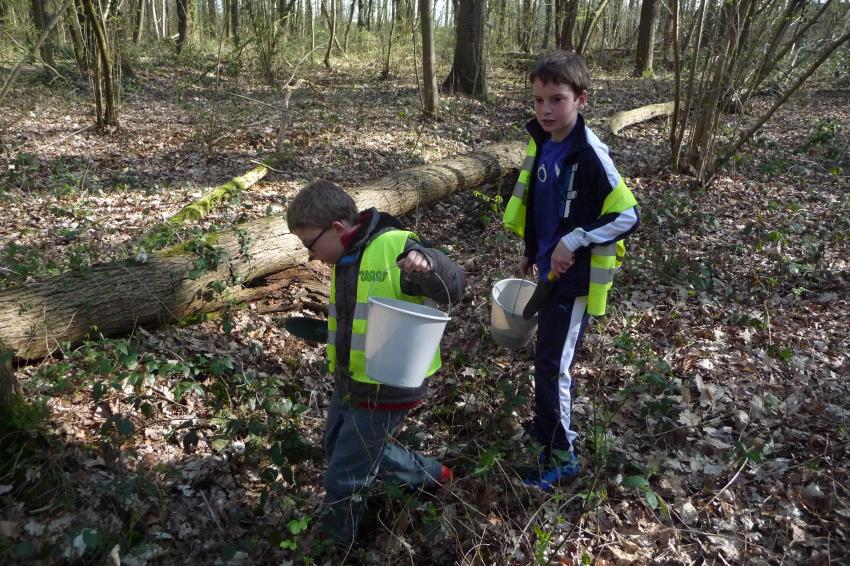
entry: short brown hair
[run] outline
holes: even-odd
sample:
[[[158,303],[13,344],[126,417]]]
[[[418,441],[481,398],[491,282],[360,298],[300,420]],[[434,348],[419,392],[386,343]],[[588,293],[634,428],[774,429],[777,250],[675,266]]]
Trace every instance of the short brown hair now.
[[[589,90],[590,82],[590,74],[585,61],[580,55],[571,52],[555,49],[542,54],[528,76],[530,83],[539,80],[545,84],[552,82],[558,84],[565,84],[571,87],[578,96],[584,91]]]
[[[358,212],[355,202],[352,197],[336,184],[329,181],[320,179],[312,182],[303,188],[290,202],[287,212],[287,223],[290,230],[309,228],[325,228],[335,221],[340,220],[345,220],[353,224],[357,222]]]

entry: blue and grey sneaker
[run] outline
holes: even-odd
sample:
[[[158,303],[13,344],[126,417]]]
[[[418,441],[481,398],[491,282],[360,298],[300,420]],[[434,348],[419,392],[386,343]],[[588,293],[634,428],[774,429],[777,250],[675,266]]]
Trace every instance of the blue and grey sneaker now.
[[[523,480],[524,485],[531,487],[536,487],[545,492],[550,491],[557,483],[563,479],[576,477],[580,472],[581,468],[580,462],[573,452],[563,451],[553,451],[557,452],[545,461],[540,461],[538,469],[525,476]]]

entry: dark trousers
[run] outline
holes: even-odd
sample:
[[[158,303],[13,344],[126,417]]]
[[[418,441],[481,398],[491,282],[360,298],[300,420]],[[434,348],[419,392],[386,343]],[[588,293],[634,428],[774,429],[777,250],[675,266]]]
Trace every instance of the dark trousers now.
[[[328,467],[324,480],[326,490],[321,517],[322,534],[342,544],[348,544],[353,541],[364,513],[368,491],[376,478],[387,479],[416,488],[432,486],[439,481],[442,467],[440,462],[398,445],[390,437],[400,428],[408,409],[390,411],[358,408],[341,399],[339,391],[335,390],[330,404],[324,441],[328,459]]]
[[[546,457],[554,450],[574,451],[574,442],[577,436],[572,425],[572,405],[576,389],[575,379],[570,371],[581,344],[590,316],[586,313],[587,297],[562,297],[556,291],[540,308],[538,322],[538,335],[535,353],[535,415],[531,434],[543,445]]]

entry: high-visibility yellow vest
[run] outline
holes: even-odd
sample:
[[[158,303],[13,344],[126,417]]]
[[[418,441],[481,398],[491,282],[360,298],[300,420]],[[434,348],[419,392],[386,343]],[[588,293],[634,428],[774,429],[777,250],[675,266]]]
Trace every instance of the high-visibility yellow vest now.
[[[361,258],[358,276],[355,311],[353,319],[348,371],[353,380],[365,383],[380,384],[366,374],[365,351],[369,297],[379,297],[397,299],[419,304],[424,301],[424,297],[402,294],[400,283],[401,270],[396,263],[396,258],[403,252],[408,238],[419,239],[412,232],[400,230],[391,230],[378,236],[366,247]],[[336,338],[337,330],[336,303],[336,265],[332,272],[328,318],[328,331],[327,354],[329,369],[333,374],[337,366]],[[439,346],[435,352],[427,373],[429,377],[442,366]]]
[[[608,292],[612,286],[615,273],[622,263],[625,253],[625,243],[621,240],[606,246],[591,246],[590,275],[587,308],[588,313],[595,316],[605,315]],[[532,137],[529,142],[520,174],[503,216],[503,223],[506,228],[520,236],[524,236],[527,212],[528,187],[537,153],[537,145]],[[618,183],[606,198],[599,216],[624,211],[636,205],[636,200],[620,176]]]

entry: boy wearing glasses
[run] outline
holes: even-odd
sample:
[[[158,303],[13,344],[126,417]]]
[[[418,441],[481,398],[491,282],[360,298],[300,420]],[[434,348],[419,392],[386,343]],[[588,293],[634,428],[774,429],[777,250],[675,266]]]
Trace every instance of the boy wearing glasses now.
[[[432,488],[452,479],[452,471],[436,460],[398,445],[391,437],[400,427],[406,414],[421,403],[426,393],[426,381],[418,388],[400,388],[378,383],[365,374],[366,307],[369,296],[383,297],[421,303],[426,297],[443,304],[456,302],[463,294],[463,271],[442,253],[423,244],[415,234],[404,229],[397,219],[373,208],[358,213],[354,200],[334,183],[321,180],[307,185],[293,199],[288,207],[287,220],[290,231],[300,239],[312,257],[332,266],[331,292],[328,313],[328,365],[334,379],[334,389],[328,412],[324,443],[328,459],[328,468],[324,480],[326,492],[320,521],[322,536],[339,544],[347,545],[353,542],[365,510],[366,494],[376,478],[388,479],[413,488]],[[439,349],[429,369],[430,375],[440,367]]]

